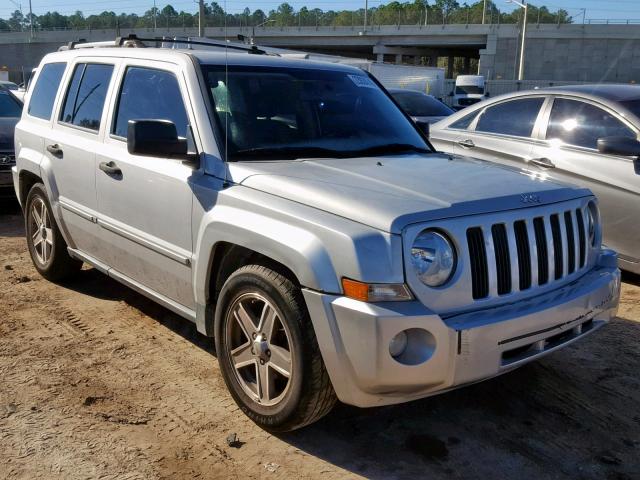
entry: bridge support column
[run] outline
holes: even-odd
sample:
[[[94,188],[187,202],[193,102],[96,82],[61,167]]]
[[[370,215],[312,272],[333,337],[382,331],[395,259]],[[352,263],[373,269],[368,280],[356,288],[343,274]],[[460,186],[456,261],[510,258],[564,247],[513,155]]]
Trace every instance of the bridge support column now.
[[[447,65],[446,78],[450,79],[453,78],[454,57],[455,56],[451,55],[450,54],[447,58]]]

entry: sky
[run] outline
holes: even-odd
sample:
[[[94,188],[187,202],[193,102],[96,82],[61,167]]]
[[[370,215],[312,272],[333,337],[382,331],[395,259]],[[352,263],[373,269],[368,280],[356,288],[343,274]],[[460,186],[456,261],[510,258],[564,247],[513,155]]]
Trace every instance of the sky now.
[[[577,23],[582,20],[582,8],[586,8],[586,19],[640,20],[640,0],[530,0],[530,4],[538,6],[546,5],[552,11],[563,8],[576,18]],[[153,6],[153,0],[98,0],[92,1],[70,0],[32,0],[33,11],[36,15],[55,10],[66,15],[80,10],[86,15],[97,14],[106,10],[122,13],[133,13],[142,14]],[[364,0],[288,0],[295,9],[305,6],[312,8],[316,7],[327,10],[364,8]],[[218,0],[220,5],[231,13],[242,11],[245,7],[249,7],[252,11],[259,8],[266,11],[276,8],[284,0]],[[22,4],[23,13],[28,13],[29,4],[28,0],[0,0],[0,18],[8,18],[14,10],[18,9],[17,5]],[[194,12],[197,10],[197,2],[193,0],[156,0],[159,9],[169,3],[178,11],[182,10]],[[510,11],[517,7],[504,0],[496,0],[496,3],[502,11]],[[369,0],[369,8],[388,2],[385,0]],[[470,4],[476,0],[466,0]],[[465,0],[458,0],[461,5]],[[430,0],[431,4],[436,0]]]

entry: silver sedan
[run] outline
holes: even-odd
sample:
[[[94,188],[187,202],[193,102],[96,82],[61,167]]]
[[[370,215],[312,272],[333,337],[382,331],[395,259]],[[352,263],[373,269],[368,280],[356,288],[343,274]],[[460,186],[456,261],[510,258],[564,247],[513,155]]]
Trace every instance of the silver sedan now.
[[[619,252],[620,268],[640,274],[640,159],[640,85],[577,85],[519,92],[494,98],[463,110],[431,126],[430,139],[438,150],[479,158],[521,168],[532,176],[586,186],[597,195],[604,228],[604,242]]]

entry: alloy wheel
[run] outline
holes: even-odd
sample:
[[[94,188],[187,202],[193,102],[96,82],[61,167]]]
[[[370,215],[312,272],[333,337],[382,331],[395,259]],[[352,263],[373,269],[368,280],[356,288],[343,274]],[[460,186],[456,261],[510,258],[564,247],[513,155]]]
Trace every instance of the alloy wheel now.
[[[51,257],[54,245],[54,236],[52,228],[51,219],[45,203],[41,198],[36,197],[31,204],[31,208],[29,214],[30,232],[33,249],[39,263],[43,266],[47,264]]]
[[[230,307],[227,314],[225,335],[228,347],[229,357],[235,376],[245,393],[253,400],[262,406],[272,406],[278,404],[288,392],[294,372],[291,343],[291,335],[287,326],[275,306],[260,294],[251,292],[244,294],[237,298]]]

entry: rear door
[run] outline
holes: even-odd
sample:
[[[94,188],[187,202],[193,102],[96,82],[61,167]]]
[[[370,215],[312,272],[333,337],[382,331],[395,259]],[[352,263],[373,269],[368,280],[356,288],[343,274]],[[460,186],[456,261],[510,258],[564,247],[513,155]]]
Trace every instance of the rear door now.
[[[51,130],[45,138],[44,153],[49,159],[53,168],[57,197],[64,226],[69,232],[74,247],[94,257],[99,250],[96,220],[97,203],[96,199],[94,162],[96,152],[101,149],[101,126],[104,120],[104,105],[109,91],[115,65],[109,61],[99,63],[79,59],[68,68],[61,96],[62,100],[55,111]]]
[[[638,129],[605,105],[576,98],[559,96],[553,99],[548,116],[541,131],[541,140],[533,149],[532,156],[549,162],[551,166],[547,171],[549,176],[562,181],[587,187],[598,197],[604,231],[604,240],[607,245],[617,251],[623,259],[633,262],[640,262],[640,177],[635,172],[632,158],[602,154],[597,151],[597,139],[612,136],[626,136],[638,139]]]
[[[190,182],[194,169],[180,160],[158,157],[141,156],[128,153],[126,140],[128,120],[155,119],[169,120],[176,125],[179,136],[185,137],[191,121],[187,112],[188,99],[185,81],[178,66],[172,63],[138,60],[126,60],[123,64],[103,148],[97,156],[95,165],[99,223],[105,247],[102,253],[109,265],[126,280],[131,280],[189,309],[195,308],[191,275],[192,238],[191,229],[191,213],[193,198]],[[113,168],[103,168],[107,164]]]
[[[533,144],[533,139],[546,97],[542,96],[522,97],[491,104],[483,109],[467,131],[458,137],[455,147],[455,153],[467,155],[473,157],[496,162],[519,168],[529,167],[530,156]]]

